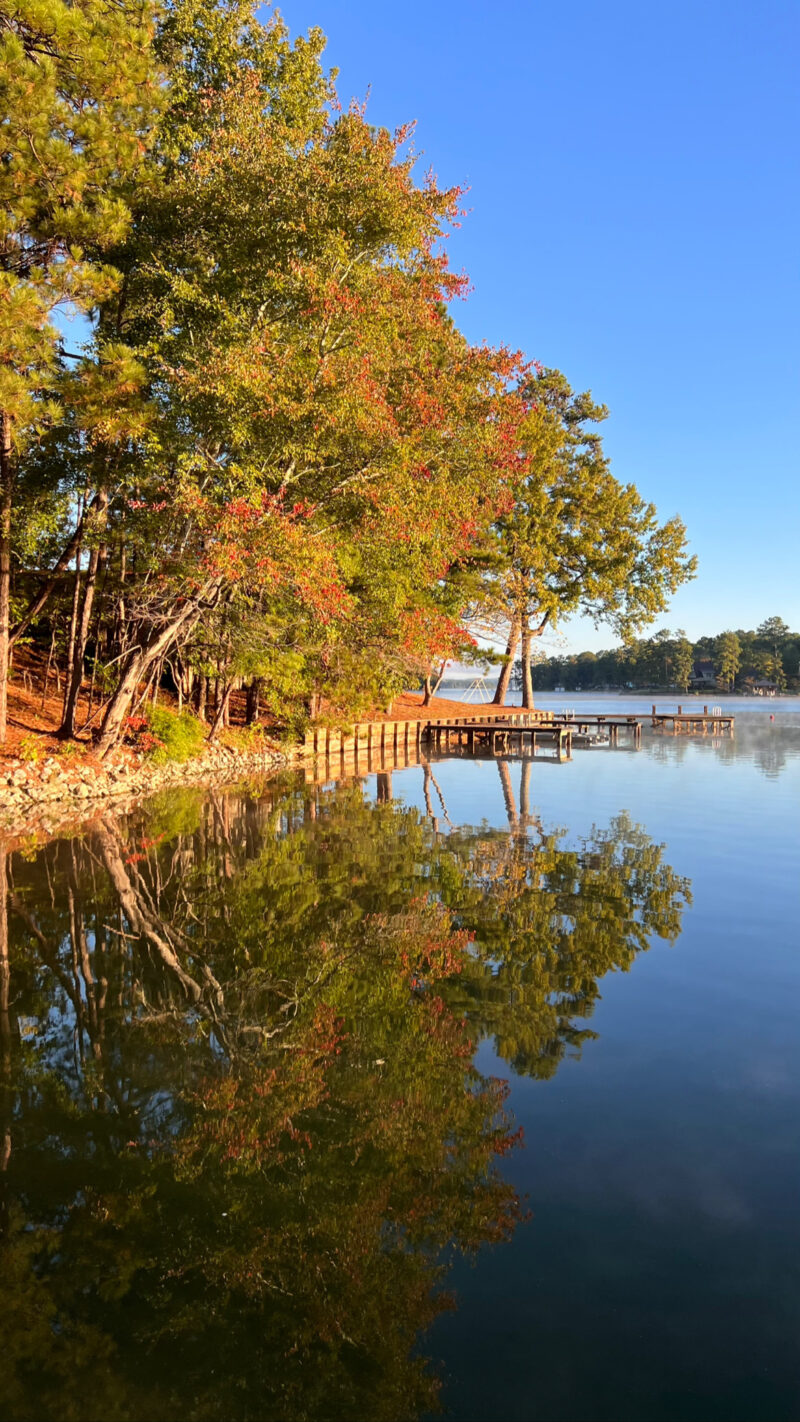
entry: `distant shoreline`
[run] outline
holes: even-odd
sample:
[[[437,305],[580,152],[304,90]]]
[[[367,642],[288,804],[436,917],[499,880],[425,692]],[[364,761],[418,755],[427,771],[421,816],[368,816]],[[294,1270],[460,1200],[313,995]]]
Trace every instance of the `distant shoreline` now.
[[[773,695],[767,696],[744,692],[728,692],[717,689],[694,690],[685,692],[672,687],[648,687],[640,689],[630,688],[622,689],[618,688],[560,689],[542,689],[534,686],[534,700],[544,696],[630,697],[637,698],[657,697],[661,698],[711,701],[714,697],[747,702],[795,700],[800,696],[800,691],[777,692]],[[473,684],[453,684],[443,683],[437,695],[469,691]],[[487,690],[491,696],[494,690],[490,685]],[[449,699],[460,699],[453,696]]]

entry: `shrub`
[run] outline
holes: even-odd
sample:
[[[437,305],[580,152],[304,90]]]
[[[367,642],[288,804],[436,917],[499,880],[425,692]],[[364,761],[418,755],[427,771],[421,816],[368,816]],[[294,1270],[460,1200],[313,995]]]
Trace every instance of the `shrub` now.
[[[76,759],[83,753],[86,747],[73,740],[61,742],[58,746],[57,751],[59,758],[68,761]]]
[[[171,761],[187,761],[200,753],[205,739],[205,728],[199,720],[188,711],[178,713],[161,706],[147,707],[145,715],[150,734],[156,743],[151,749],[151,758],[156,764]]]
[[[270,742],[264,727],[260,723],[249,726],[224,728],[219,737],[221,743],[235,751],[244,752],[256,752],[265,750]]]
[[[41,737],[29,734],[22,737],[19,743],[18,751],[19,758],[26,762],[35,764],[42,758],[43,752]]]

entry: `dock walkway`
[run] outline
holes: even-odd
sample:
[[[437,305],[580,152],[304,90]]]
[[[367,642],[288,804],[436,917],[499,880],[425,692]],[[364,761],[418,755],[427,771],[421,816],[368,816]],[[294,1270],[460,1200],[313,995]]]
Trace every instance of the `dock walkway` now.
[[[496,714],[433,717],[394,721],[387,720],[358,723],[348,732],[317,725],[307,732],[304,743],[305,754],[320,758],[396,756],[400,753],[422,755],[426,748],[446,753],[451,748],[478,754],[508,755],[514,751],[535,753],[540,745],[552,746],[559,758],[570,758],[574,743],[618,745],[623,735],[636,750],[641,747],[643,722],[649,719],[652,729],[687,734],[717,734],[734,729],[734,715],[723,715],[719,707],[696,712],[659,712],[654,704],[650,716],[621,713],[554,712],[546,709],[498,709]]]
[[[675,713],[658,712],[654,703],[650,718],[652,728],[658,730],[671,730],[673,734],[707,734],[718,735],[726,731],[733,735],[735,722],[734,714],[723,714],[720,707],[713,707],[710,713],[706,704],[701,712],[690,712],[684,713],[680,704]]]

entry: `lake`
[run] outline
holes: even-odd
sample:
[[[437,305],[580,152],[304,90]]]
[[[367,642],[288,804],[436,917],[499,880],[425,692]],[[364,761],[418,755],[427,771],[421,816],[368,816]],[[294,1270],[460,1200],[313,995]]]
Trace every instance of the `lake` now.
[[[645,734],[642,747],[576,751],[571,761],[454,758],[326,785],[296,775],[227,792],[171,791],[125,819],[101,815],[80,833],[0,850],[0,1268],[4,1297],[0,1416],[10,1419],[459,1419],[559,1419],[787,1422],[800,1416],[800,1027],[800,702],[739,703],[735,739]],[[597,710],[649,710],[650,700],[590,697]],[[560,693],[538,704],[576,708],[583,699]]]

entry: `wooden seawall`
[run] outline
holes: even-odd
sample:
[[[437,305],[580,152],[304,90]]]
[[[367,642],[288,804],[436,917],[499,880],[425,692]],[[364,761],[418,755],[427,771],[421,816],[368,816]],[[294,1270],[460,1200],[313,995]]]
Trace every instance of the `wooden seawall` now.
[[[543,716],[530,717],[528,722],[520,713],[497,722],[486,719],[477,722],[469,718],[433,718],[429,721],[380,722],[357,725],[348,734],[318,726],[306,734],[304,745],[306,758],[305,777],[310,784],[348,779],[355,775],[386,772],[417,765],[430,769],[430,763],[447,756],[492,756],[500,761],[506,758],[530,757],[557,762],[571,758],[572,729],[556,726]]]
[[[413,747],[419,752],[424,745],[439,744],[448,732],[454,737],[456,732],[482,732],[491,726],[499,731],[541,729],[554,724],[552,713],[535,710],[531,711],[515,711],[480,717],[474,715],[421,718],[413,720],[356,723],[349,732],[323,726],[312,727],[304,737],[304,751],[310,755],[332,757],[359,753],[408,751]]]

